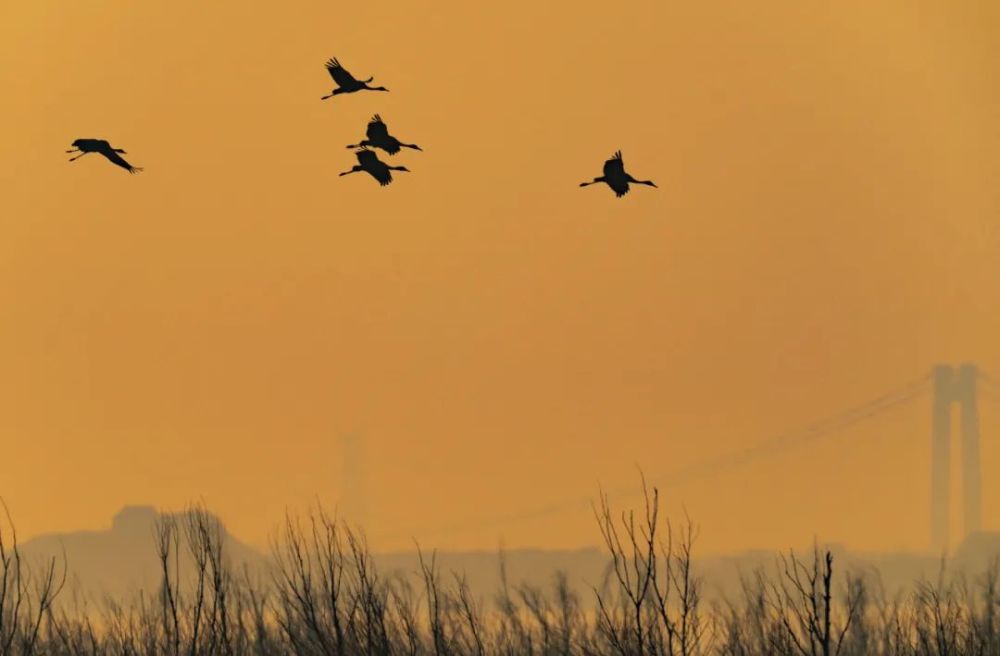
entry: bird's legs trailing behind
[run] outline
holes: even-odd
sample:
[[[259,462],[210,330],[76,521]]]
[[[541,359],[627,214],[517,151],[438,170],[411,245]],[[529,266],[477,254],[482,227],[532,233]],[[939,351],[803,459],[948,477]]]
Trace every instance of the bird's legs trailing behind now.
[[[92,151],[74,151],[70,150],[72,151],[66,151],[67,153],[80,152],[80,154],[74,157],[69,159],[68,161],[73,162],[87,154]]]
[[[656,188],[657,186],[653,181],[649,180],[641,181],[643,180],[637,180],[629,176],[628,181],[634,184],[640,184],[650,186]]]
[[[595,177],[592,181],[580,183],[579,187],[584,187],[590,185],[602,182],[606,181],[605,180],[604,175],[600,177]]]
[[[367,85],[374,80],[372,76],[366,80],[360,82],[360,87],[349,88],[347,89],[338,87],[329,94],[320,98],[321,100],[325,100],[337,95],[357,91],[363,89],[377,91],[388,91],[388,89],[384,87],[372,87]]]
[[[351,170],[340,173],[339,176],[344,176],[353,173],[362,171],[364,169],[359,165],[354,165]]]

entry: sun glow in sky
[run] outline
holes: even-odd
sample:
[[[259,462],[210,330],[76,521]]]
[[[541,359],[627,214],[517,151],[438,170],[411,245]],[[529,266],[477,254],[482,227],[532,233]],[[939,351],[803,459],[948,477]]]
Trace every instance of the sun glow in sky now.
[[[350,480],[364,481],[364,519],[376,548],[407,547],[412,537],[443,548],[590,545],[599,539],[587,508],[533,518],[532,510],[635,483],[637,463],[654,483],[671,472],[847,408],[923,374],[935,363],[968,360],[1000,372],[1000,9],[995,2],[636,1],[618,7],[588,2],[314,2],[6,0],[0,7],[0,400],[0,488],[23,534],[104,526],[125,502],[175,508],[202,498],[236,534],[260,545],[288,507],[346,502]],[[686,508],[701,525],[704,550],[800,545],[817,535],[863,548],[924,547],[927,537],[930,411],[926,398],[825,442],[663,492],[671,514]],[[350,150],[375,112],[400,136],[425,148],[395,157],[412,170],[384,190],[366,176],[336,177],[355,163]],[[986,527],[1000,502],[1000,403],[983,401]],[[631,173],[658,182],[618,199],[605,187],[578,188],[619,148]],[[133,177],[92,155],[70,165],[62,153],[78,137],[107,138],[146,172]],[[333,87],[322,65],[330,57],[391,90],[319,100]],[[363,437],[362,474],[344,477],[343,437]]]

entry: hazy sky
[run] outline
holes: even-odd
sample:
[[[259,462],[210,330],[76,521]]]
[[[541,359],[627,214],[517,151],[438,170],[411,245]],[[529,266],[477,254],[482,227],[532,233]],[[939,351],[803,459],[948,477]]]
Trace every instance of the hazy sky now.
[[[363,435],[367,520],[376,548],[406,547],[412,536],[438,547],[561,546],[597,543],[598,535],[587,509],[498,524],[500,518],[635,483],[638,462],[652,480],[867,400],[923,374],[936,362],[970,360],[1000,374],[1000,5],[993,1],[633,1],[609,11],[605,2],[252,2],[229,0],[1,0],[0,10],[0,383],[0,488],[23,534],[103,526],[125,502],[174,508],[201,498],[240,536],[261,545],[286,508],[344,499],[342,435]],[[924,547],[928,534],[929,404],[926,397],[828,441],[664,492],[672,515],[684,507],[702,524],[704,550],[802,545],[815,534],[863,548]],[[380,113],[397,136],[425,147],[395,158],[413,170],[383,190],[367,176],[339,177],[371,114]],[[1000,397],[983,399],[985,524],[1000,529]],[[619,147],[632,174],[657,181],[618,200],[606,187],[577,188]],[[132,177],[94,155],[69,165],[63,152],[78,137],[108,138],[146,172]],[[320,100],[333,86],[322,65],[329,56],[392,90]]]

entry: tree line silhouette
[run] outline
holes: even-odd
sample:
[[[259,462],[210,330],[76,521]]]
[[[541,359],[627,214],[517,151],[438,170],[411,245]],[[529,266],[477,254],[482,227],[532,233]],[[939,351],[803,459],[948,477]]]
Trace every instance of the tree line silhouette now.
[[[161,515],[150,537],[161,569],[157,589],[140,591],[131,599],[55,601],[65,590],[68,568],[64,556],[31,565],[22,557],[12,525],[0,534],[0,656],[106,656],[311,655],[558,656],[834,655],[933,656],[1000,653],[1000,563],[995,563],[971,585],[962,575],[917,582],[909,592],[887,598],[873,572],[835,572],[833,555],[816,547],[811,554],[781,553],[773,567],[745,574],[739,597],[708,603],[693,558],[698,528],[689,518],[677,527],[661,518],[658,491],[644,489],[644,504],[637,510],[617,512],[602,493],[593,511],[609,558],[603,580],[591,582],[592,608],[560,573],[546,586],[509,580],[503,551],[498,556],[501,586],[488,601],[471,590],[462,572],[442,572],[433,553],[420,552],[416,571],[388,573],[378,570],[363,533],[317,507],[304,517],[288,515],[272,545],[269,568],[259,573],[230,565],[221,522],[198,505],[179,515]]]

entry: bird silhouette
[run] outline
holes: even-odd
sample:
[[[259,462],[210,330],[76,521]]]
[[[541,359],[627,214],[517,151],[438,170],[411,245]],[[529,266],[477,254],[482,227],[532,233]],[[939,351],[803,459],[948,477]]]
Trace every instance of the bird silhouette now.
[[[391,170],[410,172],[405,166],[391,166],[379,160],[375,152],[366,148],[364,148],[355,152],[357,157],[359,164],[352,167],[351,170],[340,173],[340,177],[353,173],[363,171],[368,173],[379,182],[381,186],[386,186],[392,182]]]
[[[604,182],[614,191],[617,197],[623,197],[629,190],[629,183],[641,184],[656,187],[655,183],[650,180],[637,180],[625,171],[621,151],[617,151],[612,158],[605,161],[603,168],[604,175],[599,177],[595,177],[592,181],[580,183],[581,187],[597,183]]]
[[[113,148],[107,140],[93,139],[77,139],[71,144],[75,149],[66,151],[68,153],[74,153],[79,152],[80,154],[68,160],[72,162],[89,153],[99,153],[116,165],[125,169],[130,173],[136,173],[142,171],[142,168],[132,166],[118,154],[127,154],[125,150]]]
[[[380,148],[390,154],[395,154],[399,152],[402,147],[414,149],[419,151],[422,150],[418,145],[404,143],[400,141],[395,137],[389,134],[387,126],[377,113],[368,123],[366,131],[366,138],[357,144],[347,146],[347,148],[356,148],[369,147]]]
[[[337,88],[333,90],[331,94],[322,97],[324,100],[339,94],[356,92],[361,90],[388,91],[385,87],[372,87],[367,85],[374,80],[371,76],[367,80],[359,81],[349,72],[340,65],[337,59],[332,58],[327,62],[326,67],[330,75],[337,85]]]

